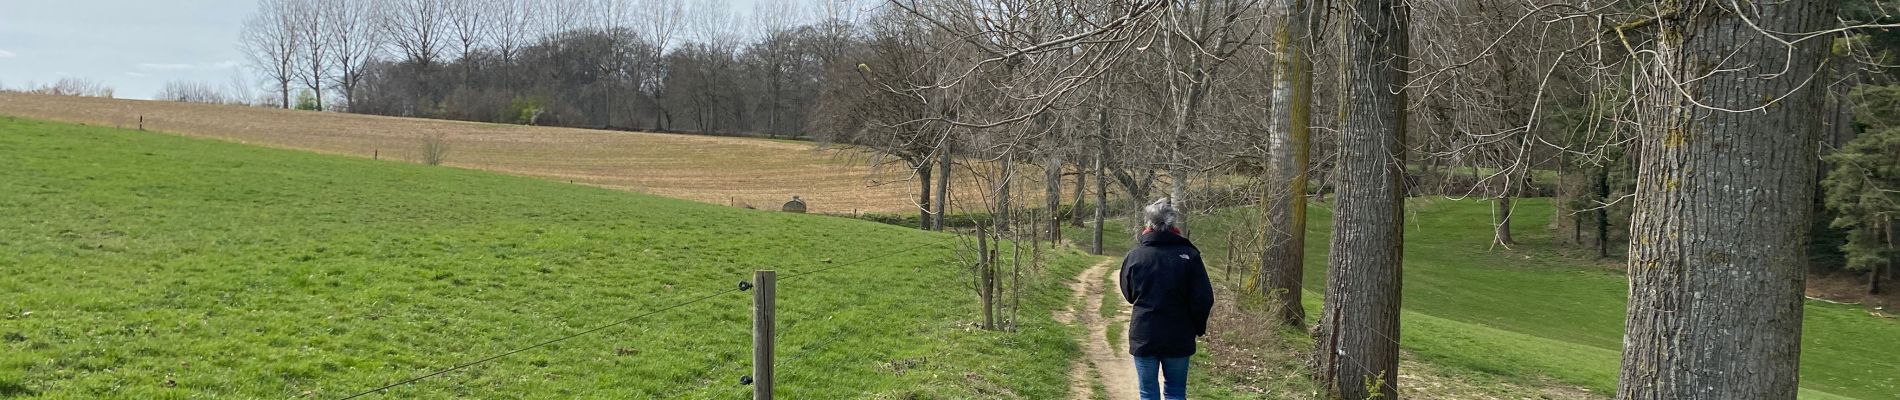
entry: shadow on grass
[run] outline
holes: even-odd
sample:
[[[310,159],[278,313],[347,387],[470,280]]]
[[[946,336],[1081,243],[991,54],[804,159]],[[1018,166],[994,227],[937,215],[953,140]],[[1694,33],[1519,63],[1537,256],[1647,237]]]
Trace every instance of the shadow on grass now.
[[[11,381],[0,381],[0,398],[25,397],[36,396],[36,392],[28,388],[19,382]]]

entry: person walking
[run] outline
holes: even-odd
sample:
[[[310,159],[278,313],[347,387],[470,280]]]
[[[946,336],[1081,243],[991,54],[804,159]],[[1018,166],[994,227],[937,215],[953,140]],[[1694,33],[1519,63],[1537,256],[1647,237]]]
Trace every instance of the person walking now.
[[[1208,317],[1214,302],[1212,287],[1199,251],[1184,234],[1182,217],[1169,198],[1162,198],[1142,209],[1143,230],[1138,239],[1138,245],[1125,256],[1120,275],[1120,289],[1125,300],[1132,305],[1132,320],[1129,330],[1129,352],[1134,358],[1141,400],[1185,399],[1190,356],[1196,352],[1196,338],[1206,334]],[[1157,378],[1165,378],[1165,389]]]

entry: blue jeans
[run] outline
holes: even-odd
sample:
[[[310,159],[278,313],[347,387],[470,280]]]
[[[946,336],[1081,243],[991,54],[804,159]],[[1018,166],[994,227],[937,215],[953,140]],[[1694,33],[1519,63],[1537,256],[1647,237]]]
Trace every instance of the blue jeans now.
[[[1187,379],[1190,357],[1181,357],[1167,358],[1134,356],[1139,384],[1140,399],[1145,400],[1163,400],[1163,391],[1161,383],[1156,379],[1165,376],[1165,400],[1186,400]]]

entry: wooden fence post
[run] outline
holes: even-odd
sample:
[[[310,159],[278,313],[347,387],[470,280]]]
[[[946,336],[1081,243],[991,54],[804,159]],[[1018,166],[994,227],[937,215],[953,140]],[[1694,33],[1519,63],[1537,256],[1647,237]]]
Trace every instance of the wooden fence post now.
[[[775,271],[763,270],[755,272],[753,341],[753,360],[754,400],[769,400],[773,397],[775,338]]]

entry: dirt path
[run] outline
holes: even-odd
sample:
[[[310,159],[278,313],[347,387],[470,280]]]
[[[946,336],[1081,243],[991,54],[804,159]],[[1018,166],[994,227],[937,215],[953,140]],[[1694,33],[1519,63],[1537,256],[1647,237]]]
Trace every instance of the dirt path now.
[[[1071,399],[1084,400],[1093,398],[1094,384],[1099,382],[1106,389],[1105,398],[1112,400],[1132,400],[1138,397],[1132,358],[1109,341],[1126,344],[1125,328],[1130,312],[1113,289],[1103,284],[1103,274],[1114,274],[1117,285],[1120,279],[1114,270],[1117,266],[1114,259],[1106,259],[1081,273],[1071,287],[1073,293],[1069,310],[1057,312],[1056,319],[1061,322],[1082,324],[1088,328],[1087,343],[1083,343],[1084,357],[1073,365],[1070,374]],[[1119,311],[1113,318],[1103,318],[1098,310],[1103,301],[1113,301]],[[1114,338],[1108,338],[1107,327],[1112,322],[1121,322],[1124,329]]]

